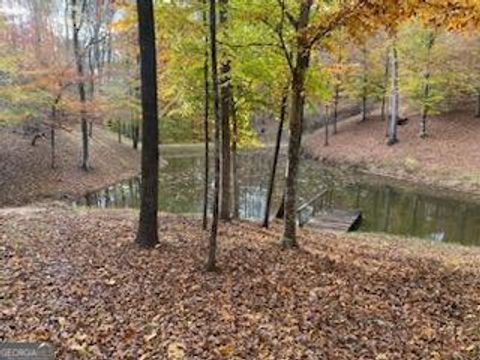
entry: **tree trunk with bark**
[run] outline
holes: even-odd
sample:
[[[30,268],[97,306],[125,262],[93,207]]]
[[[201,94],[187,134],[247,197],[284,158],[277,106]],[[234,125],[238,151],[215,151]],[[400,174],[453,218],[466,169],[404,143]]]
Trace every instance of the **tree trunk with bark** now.
[[[337,134],[338,113],[338,109],[340,98],[340,86],[338,83],[335,87],[334,98],[334,102],[333,107],[334,105],[333,118],[333,129],[332,134],[335,135]]]
[[[84,71],[83,58],[79,34],[81,29],[78,17],[77,0],[71,0],[71,14],[73,30],[73,43],[77,74],[79,79],[78,82],[78,89],[81,105],[82,103],[81,114],[81,123],[82,147],[81,168],[85,171],[89,171],[89,146],[88,125],[86,115],[86,95],[84,75]],[[85,3],[82,4],[80,12],[80,16],[84,16]]]
[[[397,133],[397,127],[399,112],[399,90],[398,67],[398,56],[397,51],[396,44],[393,44],[391,51],[391,70],[392,82],[391,105],[391,113],[389,126],[388,137],[388,145],[393,145],[398,142]]]
[[[227,56],[224,56],[221,66],[221,83],[220,87],[221,107],[221,117],[222,148],[221,173],[221,195],[220,220],[229,221],[231,217],[231,144],[230,121],[232,102],[231,79],[231,63]],[[220,9],[219,10],[219,23],[225,28],[228,21],[228,0],[219,0]]]
[[[134,119],[132,125],[132,146],[134,150],[137,150],[140,136],[140,129],[139,124],[137,119]]]
[[[336,81],[334,89],[334,102],[333,107],[334,105],[333,116],[333,135],[336,135],[337,133],[338,113],[338,109],[340,101],[341,83],[341,77],[340,73],[335,74]],[[337,62],[339,66],[342,64],[343,60],[342,54],[342,50],[340,48]]]
[[[329,146],[329,118],[330,114],[329,113],[329,109],[328,104],[325,108],[324,124],[325,138],[324,146],[326,147]]]
[[[134,110],[134,132],[133,147],[136,151],[143,135],[140,130],[143,125],[141,123],[141,117],[140,117],[138,112]],[[137,85],[131,90],[133,95],[136,99],[140,99],[140,89]],[[140,63],[140,59],[138,55],[135,60],[136,60],[137,65],[138,67]]]
[[[211,72],[213,89],[214,105],[215,128],[214,141],[215,148],[214,157],[214,188],[212,212],[212,218],[211,229],[209,237],[209,245],[207,267],[207,271],[214,271],[216,268],[216,259],[217,237],[219,217],[219,203],[220,181],[220,140],[221,114],[220,101],[217,54],[216,39],[217,32],[216,27],[216,0],[210,0],[210,35],[211,57]]]
[[[59,95],[55,100],[53,105],[52,106],[52,122],[50,126],[50,136],[51,158],[51,168],[53,169],[56,167],[55,160],[56,143],[55,134],[56,136],[55,129],[55,125],[57,121],[57,105],[60,100],[61,95]]]
[[[282,194],[282,196],[279,208],[278,207],[277,212],[275,216],[276,219],[282,219],[284,218],[285,210],[285,202],[286,194],[285,189]],[[288,170],[288,164],[287,166],[287,172]]]
[[[56,146],[55,137],[56,133],[55,132],[55,128],[53,124],[50,127],[50,135],[51,153],[51,167],[53,170],[56,166],[55,161],[55,156]]]
[[[297,184],[301,141],[303,125],[305,94],[304,95],[306,74],[309,66],[311,48],[307,38],[306,29],[309,23],[310,10],[313,5],[313,0],[306,0],[301,3],[300,8],[300,13],[297,24],[297,39],[296,62],[292,72],[292,88],[291,111],[289,128],[290,134],[288,149],[288,172],[286,178],[284,212],[284,227],[281,242],[282,246],[286,248],[292,248],[298,246],[296,235],[296,228]]]
[[[89,100],[93,102],[95,95],[95,67],[94,58],[92,53],[93,51],[93,47],[91,46],[88,50],[88,64],[90,73],[89,84]],[[89,122],[89,137],[92,138],[93,136],[93,122],[91,119]],[[92,39],[92,41],[98,41],[98,34],[96,34]]]
[[[117,127],[118,141],[121,145],[122,142],[122,129],[121,120],[117,120]]]
[[[424,139],[428,136],[427,132],[427,128],[426,124],[430,107],[429,103],[430,89],[430,80],[431,76],[430,67],[430,63],[431,51],[434,45],[435,39],[433,32],[428,39],[427,48],[427,61],[424,78],[424,94],[422,112],[422,116],[420,133],[420,137]]]
[[[367,107],[368,87],[367,89],[368,83],[368,54],[367,49],[365,44],[362,49],[363,61],[363,69],[362,90],[362,119],[361,121],[363,122],[367,120],[367,111],[368,111]]]
[[[429,110],[427,105],[423,105],[422,112],[421,128],[420,133],[420,138],[425,139],[428,137],[427,129],[426,124],[428,116],[428,112]],[[430,84],[426,84],[425,86],[424,93],[425,91],[424,96],[428,97]]]
[[[158,242],[158,226],[157,222],[158,206],[158,183],[159,153],[158,142],[159,138],[157,92],[157,80],[155,34],[153,6],[152,0],[137,0],[137,8],[139,28],[139,36],[141,67],[141,94],[143,118],[141,164],[142,171],[141,176],[140,207],[140,218],[136,241],[141,247],[154,247]]]
[[[237,155],[238,143],[238,135],[237,110],[235,102],[233,101],[232,106],[233,135],[232,142],[232,166],[233,188],[233,219],[240,219],[239,210],[240,192],[240,188],[238,176],[238,159]],[[233,95],[231,99],[233,100]]]
[[[279,157],[284,124],[285,121],[288,103],[288,87],[282,97],[280,109],[280,119],[277,132],[276,139],[273,161],[271,169],[266,202],[263,224],[263,227],[268,228],[269,226],[270,211],[271,205],[275,184],[276,171]],[[280,216],[283,217],[283,214]]]
[[[388,50],[386,55],[385,62],[385,66],[383,84],[383,89],[381,108],[381,120],[384,121],[386,120],[386,108],[387,100],[386,102],[387,96],[388,81],[389,73],[389,53]]]
[[[209,168],[210,164],[209,153],[209,109],[210,103],[209,99],[210,95],[209,72],[209,47],[208,24],[208,18],[207,1],[203,0],[203,24],[206,32],[205,39],[204,66],[203,70],[204,74],[204,122],[204,156],[205,160],[204,169],[204,188],[203,211],[203,222],[202,220],[203,229],[206,230],[208,223],[208,195],[210,178],[209,180]]]

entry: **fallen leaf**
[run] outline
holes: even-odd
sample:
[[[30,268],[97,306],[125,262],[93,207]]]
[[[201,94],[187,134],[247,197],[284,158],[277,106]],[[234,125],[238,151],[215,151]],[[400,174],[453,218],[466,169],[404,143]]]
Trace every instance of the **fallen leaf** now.
[[[184,349],[182,344],[177,342],[173,342],[168,345],[167,352],[169,359],[176,360],[180,360],[184,359],[185,355]]]

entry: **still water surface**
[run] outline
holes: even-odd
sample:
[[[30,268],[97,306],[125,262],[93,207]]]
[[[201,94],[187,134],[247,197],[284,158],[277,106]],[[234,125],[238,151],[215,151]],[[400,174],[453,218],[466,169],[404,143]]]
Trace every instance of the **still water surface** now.
[[[299,204],[306,201],[324,188],[329,188],[328,204],[336,208],[361,209],[363,216],[363,220],[359,231],[372,232],[382,232],[400,235],[413,236],[436,241],[449,242],[480,246],[480,203],[452,198],[433,195],[419,189],[402,187],[384,182],[380,183],[371,179],[340,176],[328,169],[312,161],[304,160],[301,166],[299,186]],[[203,157],[199,153],[177,155],[163,153],[168,164],[160,170],[159,204],[161,211],[173,213],[198,213],[202,212],[204,166]],[[239,161],[240,196],[240,217],[248,219],[261,219],[264,209],[269,170],[271,162],[271,151],[242,152]],[[139,179],[130,179],[87,196],[81,203],[86,205],[105,208],[114,207],[139,207]],[[277,177],[273,207],[273,212],[278,207],[281,195],[283,171]],[[280,170],[284,168],[285,159],[281,158]]]

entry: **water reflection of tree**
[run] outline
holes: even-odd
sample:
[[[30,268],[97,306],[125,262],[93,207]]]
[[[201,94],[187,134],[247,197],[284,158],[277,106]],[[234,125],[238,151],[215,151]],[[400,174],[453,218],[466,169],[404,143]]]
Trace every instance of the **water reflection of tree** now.
[[[362,183],[352,184],[314,162],[306,161],[302,164],[299,185],[299,203],[307,201],[322,188],[331,188],[329,203],[334,207],[343,208],[360,208],[363,213],[364,222],[361,229],[368,231],[385,231],[390,233],[459,242],[466,244],[480,244],[480,205],[426,195],[419,191],[405,190],[401,188],[371,183]],[[162,211],[177,213],[201,213],[203,198],[203,157],[199,156],[169,158],[168,165],[160,171],[159,204]],[[270,163],[269,150],[239,153],[240,213],[241,217],[260,219],[264,210]],[[112,187],[91,194],[82,202],[86,205],[100,207],[139,207],[139,180],[134,178]],[[278,171],[272,205],[272,213],[279,206],[284,184],[284,171]],[[280,169],[285,168],[285,155],[280,158]]]

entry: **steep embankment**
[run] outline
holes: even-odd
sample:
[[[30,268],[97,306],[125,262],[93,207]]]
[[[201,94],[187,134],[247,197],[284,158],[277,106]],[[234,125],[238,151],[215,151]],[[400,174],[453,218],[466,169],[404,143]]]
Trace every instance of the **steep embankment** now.
[[[338,134],[330,137],[330,143],[329,147],[324,146],[324,130],[322,129],[305,138],[306,151],[313,157],[321,161],[350,166],[355,166],[368,173],[387,176],[418,183],[451,189],[475,194],[480,196],[480,119],[473,118],[471,113],[457,113],[433,117],[428,122],[429,136],[426,140],[419,137],[420,121],[419,116],[411,116],[408,123],[398,129],[400,142],[394,146],[386,146],[386,123],[375,116],[363,123],[354,120],[342,122],[339,126]]]
[[[278,244],[281,229],[275,225],[268,231],[250,223],[221,224],[219,233],[218,274],[205,273],[203,269],[207,251],[200,220],[162,215],[161,244],[156,250],[146,251],[133,246],[137,217],[134,211],[72,210],[65,206],[44,205],[34,208],[0,209],[0,258],[5,260],[4,285],[0,302],[0,341],[50,341],[56,347],[58,359],[336,359],[480,359],[480,280],[478,266],[480,255],[479,250],[368,235],[349,235],[300,231],[301,250],[283,251]]]
[[[44,198],[55,198],[74,197],[115,182],[121,179],[135,175],[139,169],[139,154],[128,145],[118,143],[114,135],[107,131],[99,128],[94,129],[93,138],[90,139],[90,150],[92,170],[87,173],[79,169],[80,149],[80,134],[78,130],[66,131],[57,131],[57,138],[56,169],[50,169],[50,139],[39,139],[36,146],[31,145],[33,135],[24,135],[20,128],[6,127],[0,127],[0,142],[2,149],[0,153],[0,206],[20,205]]]

